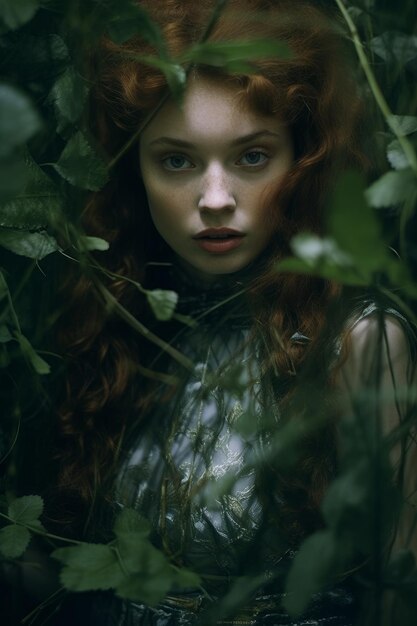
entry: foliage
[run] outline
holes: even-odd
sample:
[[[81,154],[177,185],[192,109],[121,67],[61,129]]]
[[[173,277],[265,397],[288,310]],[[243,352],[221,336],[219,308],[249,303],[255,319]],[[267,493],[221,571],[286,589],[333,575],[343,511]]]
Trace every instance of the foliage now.
[[[88,130],[88,97],[90,86],[86,63],[87,55],[104,32],[119,44],[139,33],[153,45],[156,55],[140,59],[161,69],[175,98],[182,99],[189,62],[200,62],[233,72],[252,71],[258,58],[270,55],[288,56],[289,52],[282,42],[248,42],[244,39],[236,44],[215,44],[202,40],[180,58],[170,58],[161,32],[142,8],[128,0],[72,2],[68,0],[1,0],[0,5],[0,70],[0,213],[0,368],[12,368],[3,392],[6,432],[2,434],[0,452],[5,459],[5,490],[10,501],[13,488],[13,443],[20,427],[21,416],[43,396],[42,378],[55,375],[56,355],[44,354],[45,336],[55,311],[46,312],[36,287],[45,272],[48,279],[54,265],[68,260],[94,269],[99,283],[102,272],[94,252],[106,253],[109,243],[82,231],[79,218],[88,192],[102,189],[112,177],[112,169],[127,148],[111,160],[99,150]],[[358,68],[380,111],[383,132],[377,136],[385,156],[385,172],[368,187],[362,176],[351,171],[338,181],[327,211],[327,228],[323,237],[302,232],[292,240],[293,257],[283,260],[276,270],[320,276],[351,286],[366,286],[392,299],[396,307],[415,320],[417,246],[410,233],[416,225],[417,179],[416,139],[417,135],[417,38],[410,25],[417,20],[413,3],[404,1],[394,8],[381,0],[336,1],[358,51]],[[308,538],[298,552],[288,578],[286,608],[294,616],[302,613],[314,593],[364,559],[375,558],[375,549],[381,551],[388,521],[399,507],[399,495],[392,485],[388,443],[368,432],[365,445],[362,431],[346,418],[342,435],[345,446],[345,460],[322,505],[326,528]],[[0,531],[0,553],[9,562],[23,556],[33,535],[43,536],[58,547],[52,555],[62,564],[61,581],[67,590],[114,589],[119,596],[155,605],[172,589],[194,588],[202,584],[198,575],[179,567],[151,543],[149,525],[133,511],[123,510],[114,522],[114,539],[106,544],[82,543],[48,533],[40,522],[44,504],[39,496],[29,495],[5,503],[0,516],[5,523]],[[387,587],[399,589],[408,602],[415,603],[416,565],[409,550],[395,553],[386,567],[375,564]],[[147,290],[135,282],[159,321],[175,318],[178,295],[170,290]],[[303,425],[292,424],[278,432],[271,446],[271,454],[290,464]],[[231,491],[238,476],[228,476],[207,486],[205,496],[210,504]],[[101,296],[125,321],[150,337],[148,330],[113,301],[101,285]],[[239,396],[243,384],[239,364],[222,379]],[[245,585],[252,591],[264,581],[254,580],[233,588],[232,604],[245,597]],[[251,439],[251,416],[243,413],[236,427],[241,436]],[[175,358],[190,366],[183,356],[154,337]],[[380,210],[389,209],[388,228],[384,227]],[[372,570],[364,584],[372,586],[376,570]],[[251,459],[254,467],[271,459]],[[20,394],[10,394],[9,381]],[[401,259],[390,248],[400,247]]]

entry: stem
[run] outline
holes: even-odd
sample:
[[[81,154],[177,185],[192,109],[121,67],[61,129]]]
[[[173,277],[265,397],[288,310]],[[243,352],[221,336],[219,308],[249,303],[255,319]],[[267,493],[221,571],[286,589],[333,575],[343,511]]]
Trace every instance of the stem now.
[[[21,620],[21,624],[25,624],[27,622],[45,607],[46,607],[54,601],[57,596],[61,595],[65,591],[65,587],[61,587],[49,596],[34,609]]]
[[[9,307],[8,309],[6,308],[4,312],[0,317],[0,321],[1,323],[6,316],[9,309],[13,322],[19,334],[22,334],[21,329],[17,315],[14,308],[9,288],[5,279],[1,271],[0,274],[0,294],[4,290]]]
[[[170,92],[168,89],[156,106],[146,117],[138,129],[110,162],[108,165],[108,170],[111,170],[132,147],[138,140],[143,131],[160,110],[170,96]],[[218,0],[207,26],[199,42],[200,44],[205,42],[208,38],[228,1],[229,0]],[[186,69],[186,74],[188,74],[191,64]]]
[[[42,536],[46,538],[57,540],[77,545],[90,545],[86,542],[75,540],[49,533],[48,532],[32,526],[31,525],[22,523],[13,519],[6,514],[0,512],[0,517],[6,520],[12,524],[20,526],[26,528],[35,534]]]
[[[110,309],[115,310],[117,314],[133,328],[148,340],[154,343],[169,354],[189,371],[192,371],[194,367],[193,361],[156,335],[140,322],[116,300],[116,298],[99,282],[95,284]]]
[[[357,52],[362,68],[365,74],[374,97],[377,104],[384,117],[387,124],[399,142],[408,159],[411,168],[417,175],[417,156],[412,145],[399,128],[398,123],[391,110],[378,84],[367,57],[364,50],[364,47],[360,39],[356,26],[348,12],[342,0],[335,0],[350,30],[355,48]]]

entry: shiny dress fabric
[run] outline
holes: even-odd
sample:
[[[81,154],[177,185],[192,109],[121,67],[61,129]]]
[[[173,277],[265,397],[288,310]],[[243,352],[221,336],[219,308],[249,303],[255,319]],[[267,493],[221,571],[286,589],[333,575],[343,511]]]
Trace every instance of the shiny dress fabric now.
[[[244,624],[284,626],[353,626],[356,603],[347,585],[318,594],[306,615],[300,619],[291,619],[281,607],[282,584],[295,552],[266,519],[256,481],[256,464],[268,447],[268,436],[261,425],[266,415],[270,424],[279,421],[279,412],[266,383],[260,380],[258,349],[251,338],[248,316],[242,313],[242,303],[235,301],[225,309],[215,305],[227,295],[221,289],[210,295],[196,291],[182,300],[182,311],[197,317],[200,309],[214,308],[213,314],[204,316],[196,328],[188,329],[177,337],[176,346],[194,362],[194,369],[178,386],[174,395],[163,388],[150,416],[131,430],[126,439],[114,495],[116,511],[126,507],[134,509],[151,522],[154,543],[177,562],[201,575],[204,588],[212,602],[195,590],[169,597],[156,608],[121,600],[106,592],[81,594],[67,605],[67,620],[58,624],[87,624],[91,626],[189,626],[211,624]],[[217,617],[213,622],[210,612],[232,582],[240,577],[261,574],[272,581],[256,593],[245,608],[236,610],[233,617]],[[309,340],[297,333],[292,339],[300,343]],[[249,420],[251,427],[241,427]]]

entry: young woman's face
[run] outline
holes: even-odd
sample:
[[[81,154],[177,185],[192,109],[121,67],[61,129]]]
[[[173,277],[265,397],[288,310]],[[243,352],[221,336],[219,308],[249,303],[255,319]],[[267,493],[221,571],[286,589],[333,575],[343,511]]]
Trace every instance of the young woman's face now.
[[[198,78],[189,83],[182,108],[171,102],[166,103],[143,132],[140,144],[140,167],[154,224],[161,236],[186,265],[206,276],[233,273],[247,266],[264,250],[273,234],[264,210],[265,196],[289,168],[293,159],[293,145],[289,131],[280,120],[272,116],[264,116],[242,107],[237,95],[238,89],[214,79]]]

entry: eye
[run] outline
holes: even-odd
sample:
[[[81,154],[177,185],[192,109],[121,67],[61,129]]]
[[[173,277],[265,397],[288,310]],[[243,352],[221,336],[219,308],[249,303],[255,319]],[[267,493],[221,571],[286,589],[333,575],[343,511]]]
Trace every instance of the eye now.
[[[269,159],[269,155],[264,152],[260,150],[250,150],[243,155],[237,162],[240,165],[249,166],[253,167],[263,165]]]
[[[164,167],[169,170],[181,170],[190,169],[195,166],[184,156],[180,154],[174,154],[166,157],[162,160]]]

